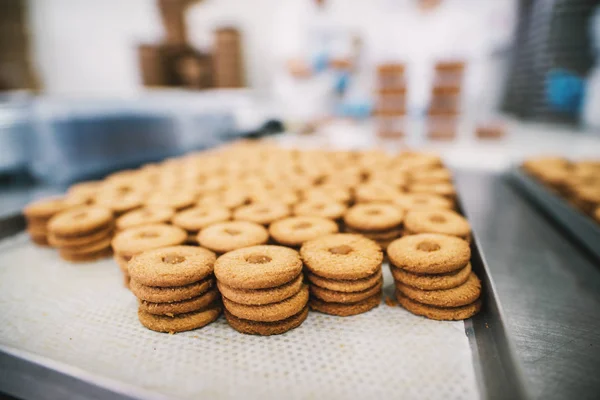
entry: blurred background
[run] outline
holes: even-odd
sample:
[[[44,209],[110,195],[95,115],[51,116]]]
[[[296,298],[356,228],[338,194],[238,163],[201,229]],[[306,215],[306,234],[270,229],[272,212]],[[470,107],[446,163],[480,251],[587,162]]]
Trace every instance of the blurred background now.
[[[214,146],[239,137],[256,137],[284,132],[278,140],[294,145],[346,148],[425,149],[439,151],[451,167],[500,171],[528,156],[548,153],[580,158],[600,155],[600,9],[596,0],[199,0],[1,0],[0,8],[0,182],[29,181],[63,183],[102,176],[110,171]]]

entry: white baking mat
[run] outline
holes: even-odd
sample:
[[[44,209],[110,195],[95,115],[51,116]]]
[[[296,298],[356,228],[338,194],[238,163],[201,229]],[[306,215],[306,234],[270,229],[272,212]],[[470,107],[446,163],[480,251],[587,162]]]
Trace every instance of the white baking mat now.
[[[383,305],[366,314],[343,318],[311,313],[300,328],[279,336],[259,337],[240,334],[228,327],[223,317],[203,329],[174,335],[155,333],[144,328],[138,323],[135,297],[123,287],[120,271],[112,260],[83,264],[70,264],[62,261],[55,251],[33,246],[24,234],[0,242],[0,346],[10,351],[52,360],[51,365],[78,372],[86,379],[117,391],[140,397],[198,398],[291,399],[321,398],[336,399],[392,398],[403,399],[479,399],[471,353],[463,322],[438,322],[415,316],[398,307]],[[394,284],[388,271],[384,266],[386,291],[390,294]]]

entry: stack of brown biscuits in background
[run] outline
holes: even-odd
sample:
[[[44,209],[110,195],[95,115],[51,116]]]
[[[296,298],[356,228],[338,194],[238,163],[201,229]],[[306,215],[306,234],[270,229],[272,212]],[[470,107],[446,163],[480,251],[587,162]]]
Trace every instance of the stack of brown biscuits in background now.
[[[68,208],[67,203],[62,199],[58,199],[48,198],[29,204],[23,211],[26,220],[27,230],[33,242],[41,246],[48,246],[48,228],[47,230],[48,221],[56,214]]]
[[[138,318],[143,325],[152,330],[171,333],[200,328],[217,319],[222,310],[219,292],[215,289],[213,272],[216,259],[215,254],[203,248],[188,246],[173,246],[148,251],[133,257],[128,264],[129,273],[131,277],[130,288],[139,300]]]
[[[108,209],[96,206],[81,206],[56,214],[48,223],[48,242],[59,250],[59,254],[63,259],[74,262],[84,262],[106,257],[112,253],[110,245],[114,228],[114,221],[112,212]]]
[[[310,304],[312,309],[328,314],[342,316],[356,315],[370,310],[380,305],[382,290],[382,276],[381,267],[383,256],[380,246],[373,241],[362,236],[353,234],[332,234],[305,242],[300,251],[301,256],[307,270],[307,278],[310,283],[310,291],[311,295]]]
[[[403,237],[391,243],[388,249],[388,255],[390,262],[390,269],[395,280],[397,301],[405,308],[415,314],[438,320],[458,320],[468,318],[478,312],[481,306],[480,296],[481,292],[481,285],[479,279],[471,270],[470,260],[471,254],[469,244],[464,240],[446,235],[438,234],[417,234]]]
[[[124,284],[128,288],[129,280],[128,263],[132,257],[145,251],[183,244],[187,238],[186,232],[182,228],[164,224],[149,224],[127,229],[116,234],[112,241],[112,247],[114,251],[114,257],[123,274]]]
[[[219,257],[215,265],[215,271],[218,287],[223,297],[226,319],[233,328],[242,333],[265,335],[281,334],[297,327],[306,319],[308,312],[307,304],[309,295],[307,286],[303,284],[302,263],[296,250],[280,246],[263,245],[234,250]]]
[[[344,217],[344,221],[347,232],[360,234],[377,242],[383,250],[395,239],[402,235],[402,223],[405,212],[391,204],[379,203],[367,203],[363,204],[359,203],[348,210]]]

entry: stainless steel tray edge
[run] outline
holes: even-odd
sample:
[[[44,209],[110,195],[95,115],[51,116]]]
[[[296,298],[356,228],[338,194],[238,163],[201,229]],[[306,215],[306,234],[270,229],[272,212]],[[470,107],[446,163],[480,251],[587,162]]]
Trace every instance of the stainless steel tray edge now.
[[[549,190],[534,179],[529,176],[517,167],[513,167],[508,174],[510,180],[520,188],[548,214],[570,233],[586,250],[600,261],[600,224],[596,224],[593,220],[572,206],[566,201]]]

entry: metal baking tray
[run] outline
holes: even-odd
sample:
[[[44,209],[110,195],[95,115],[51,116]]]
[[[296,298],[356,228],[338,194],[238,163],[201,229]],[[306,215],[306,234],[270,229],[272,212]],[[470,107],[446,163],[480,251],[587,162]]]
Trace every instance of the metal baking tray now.
[[[504,315],[484,257],[478,245],[477,234],[474,235],[472,246],[472,267],[481,279],[483,286],[483,307],[480,313],[473,318],[464,322],[464,329],[470,345],[477,384],[481,398],[490,399],[517,399],[528,398],[522,372],[515,356],[515,351],[506,329]],[[22,398],[65,398],[124,399],[134,397],[155,397],[156,393],[132,390],[125,385],[119,385],[109,379],[99,379],[80,369],[57,361],[21,351],[11,351],[0,346],[0,391]],[[25,227],[23,215],[14,215],[0,220],[0,240],[22,233]],[[390,287],[386,287],[385,294],[391,294]],[[387,398],[393,394],[388,393]]]
[[[600,261],[600,224],[596,223],[590,216],[586,215],[571,205],[564,199],[558,196],[518,167],[513,167],[508,174],[510,180],[514,183],[530,198],[541,207],[544,212],[548,214],[556,221],[589,253]]]

